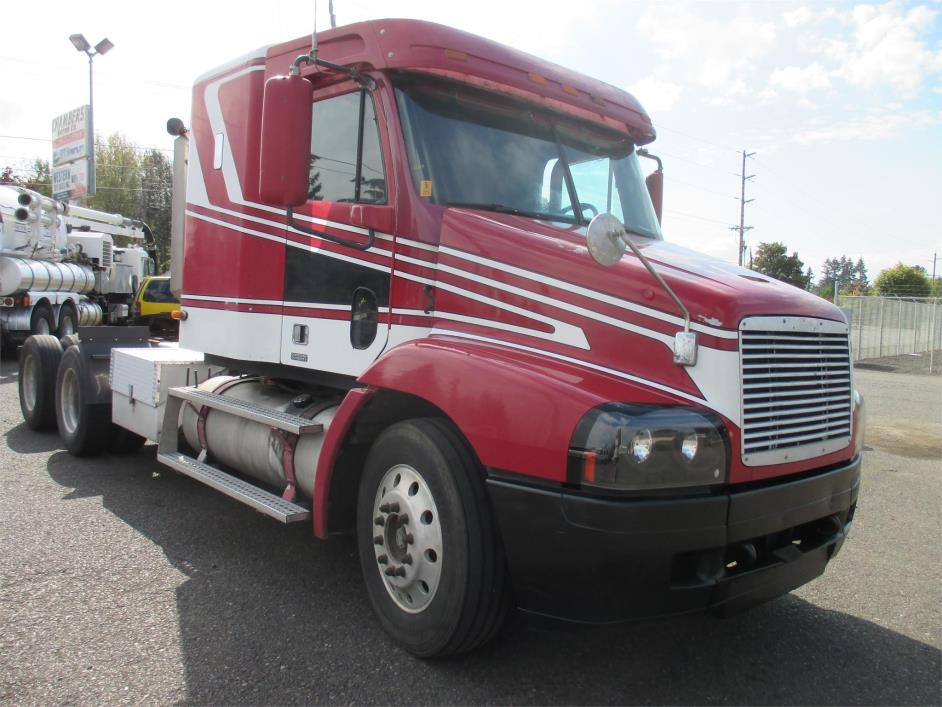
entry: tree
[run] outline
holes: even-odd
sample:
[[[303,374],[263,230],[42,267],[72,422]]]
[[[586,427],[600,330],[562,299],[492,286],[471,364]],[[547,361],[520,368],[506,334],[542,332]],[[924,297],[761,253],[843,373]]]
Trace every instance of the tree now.
[[[137,149],[121,133],[114,133],[104,140],[96,139],[96,194],[88,199],[86,205],[90,208],[131,218],[139,217],[141,210],[141,186],[140,177],[141,167]]]
[[[849,257],[843,255],[838,258],[830,258],[826,260],[821,271],[821,276],[817,283],[818,294],[829,299],[833,296],[833,289],[835,280],[838,282],[841,294],[856,295],[866,295],[869,290],[869,279],[866,266],[862,258],[858,258],[856,263]]]
[[[158,150],[151,150],[144,154],[140,161],[141,207],[140,217],[151,228],[157,244],[159,260],[158,267],[169,268],[171,206],[172,166],[165,154]]]
[[[0,170],[0,184],[5,184],[23,187],[47,196],[51,196],[52,192],[51,178],[49,162],[36,157],[27,170],[16,169],[9,165]]]
[[[904,297],[927,297],[930,293],[930,281],[924,268],[920,266],[909,266],[899,263],[891,268],[882,271],[876,281],[876,288],[880,295]]]
[[[787,255],[786,246],[779,242],[759,243],[753,262],[753,269],[774,278],[805,290],[810,284],[810,276],[804,273],[804,265],[795,251],[791,256]]]

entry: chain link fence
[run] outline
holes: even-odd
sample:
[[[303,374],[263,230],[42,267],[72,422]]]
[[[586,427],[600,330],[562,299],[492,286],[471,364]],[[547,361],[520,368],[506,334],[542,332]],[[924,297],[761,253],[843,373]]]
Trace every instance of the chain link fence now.
[[[942,374],[942,300],[938,298],[911,298],[860,296],[839,296],[838,304],[846,313],[851,324],[850,338],[854,361],[864,367],[915,373]]]

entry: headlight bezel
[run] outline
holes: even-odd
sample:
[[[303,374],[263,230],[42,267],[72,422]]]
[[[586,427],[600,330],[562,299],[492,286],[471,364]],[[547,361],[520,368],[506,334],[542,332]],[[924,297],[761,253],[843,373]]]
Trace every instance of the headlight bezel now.
[[[731,445],[727,428],[721,418],[710,410],[679,405],[630,404],[613,402],[597,406],[586,413],[576,427],[570,440],[567,476],[569,484],[588,492],[609,495],[625,495],[710,492],[728,483],[731,459]],[[650,454],[641,462],[633,455],[634,437],[643,431],[649,432],[654,440]],[[692,433],[697,435],[697,452],[689,459],[683,454],[683,442]]]

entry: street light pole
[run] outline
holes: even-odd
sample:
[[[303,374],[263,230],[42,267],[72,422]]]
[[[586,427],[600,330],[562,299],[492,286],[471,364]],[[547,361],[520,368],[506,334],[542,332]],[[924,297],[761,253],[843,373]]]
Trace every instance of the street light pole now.
[[[98,43],[93,48],[82,34],[72,34],[69,39],[78,51],[83,52],[88,56],[89,68],[89,118],[88,123],[90,136],[89,141],[90,148],[88,157],[89,163],[89,170],[87,188],[87,196],[94,196],[96,192],[97,181],[96,174],[94,115],[93,90],[93,60],[95,56],[103,55],[115,46],[109,39],[104,38]]]

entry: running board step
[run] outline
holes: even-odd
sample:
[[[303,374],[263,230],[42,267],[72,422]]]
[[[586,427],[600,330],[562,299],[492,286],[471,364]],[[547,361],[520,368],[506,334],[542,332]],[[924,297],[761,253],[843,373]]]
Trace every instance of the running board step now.
[[[312,516],[309,509],[291,502],[209,465],[179,452],[164,452],[157,455],[158,461],[223,493],[252,507],[260,512],[284,523],[289,523],[307,520]]]
[[[281,412],[242,401],[189,387],[176,387],[169,390],[170,395],[193,403],[222,411],[238,417],[256,421],[297,435],[323,432],[323,425],[302,417]]]

